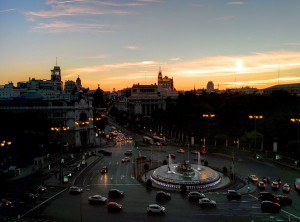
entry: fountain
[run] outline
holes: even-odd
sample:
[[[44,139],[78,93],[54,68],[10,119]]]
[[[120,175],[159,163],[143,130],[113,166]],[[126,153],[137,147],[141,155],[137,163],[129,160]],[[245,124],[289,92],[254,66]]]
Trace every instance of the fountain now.
[[[190,164],[189,160],[185,160],[181,163],[173,163],[170,154],[168,160],[168,164],[159,167],[152,171],[150,178],[155,185],[160,187],[164,187],[168,189],[181,190],[183,184],[186,186],[187,190],[196,190],[207,189],[211,188],[215,186],[221,182],[221,177],[220,173],[206,166],[201,166],[201,161],[200,154],[198,151],[197,156],[197,164]]]

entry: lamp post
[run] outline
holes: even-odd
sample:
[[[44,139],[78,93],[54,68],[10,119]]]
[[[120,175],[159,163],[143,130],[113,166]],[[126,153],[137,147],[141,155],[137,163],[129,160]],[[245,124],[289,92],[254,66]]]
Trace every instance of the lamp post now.
[[[263,116],[261,115],[249,115],[249,119],[254,119],[255,129],[254,131],[255,133],[254,137],[255,141],[255,149],[256,147],[256,120],[259,119],[263,119]]]
[[[207,118],[207,139],[209,139],[209,124],[210,120],[214,118],[216,115],[214,114],[203,114],[202,116],[203,118]],[[205,136],[203,141],[204,143],[203,144],[205,147]]]
[[[300,149],[299,151],[299,142],[300,144],[299,137],[299,126],[300,118],[291,118],[290,121],[294,123],[297,123],[297,151],[299,154]]]
[[[64,161],[62,154],[62,138],[60,133],[61,131],[65,131],[69,130],[69,127],[51,127],[51,131],[57,132],[59,136],[60,146],[60,154],[61,158],[60,159],[60,177],[62,185],[63,183],[63,168],[62,163],[63,165]]]

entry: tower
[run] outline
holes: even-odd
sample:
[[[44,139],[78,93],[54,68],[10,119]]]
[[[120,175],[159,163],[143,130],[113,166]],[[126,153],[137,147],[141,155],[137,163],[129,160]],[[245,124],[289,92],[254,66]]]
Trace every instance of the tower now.
[[[162,80],[162,74],[161,67],[159,67],[158,78],[158,82]]]
[[[78,77],[76,80],[76,86],[78,90],[82,89],[81,80],[79,77],[79,74]]]

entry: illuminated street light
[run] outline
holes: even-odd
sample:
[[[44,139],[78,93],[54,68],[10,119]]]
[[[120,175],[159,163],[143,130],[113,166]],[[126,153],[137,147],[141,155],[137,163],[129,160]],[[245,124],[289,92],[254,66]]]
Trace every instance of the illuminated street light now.
[[[58,132],[60,143],[60,152],[61,156],[60,165],[60,177],[62,184],[63,182],[63,169],[62,165],[64,162],[64,160],[62,156],[62,138],[60,133],[61,131],[65,131],[69,130],[69,127],[68,127],[62,126],[64,127],[51,127],[50,130],[53,131]]]
[[[214,114],[203,114],[202,116],[203,118],[207,118],[208,121],[207,126],[207,138],[209,138],[209,123],[210,119],[214,118],[216,115]],[[203,138],[203,146],[207,145],[205,143],[205,138]]]
[[[261,115],[249,115],[249,119],[254,119],[255,125],[255,136],[254,134],[255,138],[255,149],[256,147],[256,120],[259,119],[263,119],[263,116]]]
[[[300,150],[299,149],[299,125],[300,119],[298,118],[291,118],[290,121],[294,123],[297,123],[297,148],[298,154]]]

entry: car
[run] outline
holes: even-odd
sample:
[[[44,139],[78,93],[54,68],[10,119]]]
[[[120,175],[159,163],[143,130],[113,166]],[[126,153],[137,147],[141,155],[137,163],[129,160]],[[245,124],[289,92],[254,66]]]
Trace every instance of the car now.
[[[188,195],[188,199],[192,201],[192,200],[196,200],[198,201],[200,199],[205,198],[205,194],[197,191],[191,191],[193,192],[189,192]]]
[[[1,199],[0,206],[1,209],[8,209],[12,206],[12,202],[6,199]]]
[[[227,194],[227,198],[231,200],[235,199],[236,200],[241,199],[242,195],[241,197],[241,193],[240,193],[235,190],[228,190],[226,196]]]
[[[69,189],[69,193],[72,194],[80,194],[82,192],[82,188],[75,186],[71,186]]]
[[[260,181],[257,183],[257,187],[260,189],[264,190],[266,187],[266,183],[262,181]]]
[[[103,204],[107,202],[107,198],[101,195],[95,194],[97,195],[89,196],[88,199],[89,203],[92,204]]]
[[[291,205],[293,201],[292,200],[290,197],[283,195],[276,195],[275,198],[276,198],[276,202],[278,203],[282,206]]]
[[[97,151],[99,152],[97,153],[101,153],[102,154],[106,152],[106,151],[102,149]]]
[[[171,198],[171,194],[164,191],[157,191],[156,194],[156,200],[170,200]]]
[[[71,178],[73,176],[73,172],[69,170],[69,171],[66,172],[65,176],[68,176],[66,177]]]
[[[273,190],[277,190],[281,187],[280,186],[279,182],[275,181],[273,181],[271,185],[271,186]]]
[[[177,150],[177,153],[184,153],[186,151],[184,149],[181,149]]]
[[[248,179],[253,182],[257,182],[259,180],[257,176],[253,174],[251,175],[250,176],[249,174]]]
[[[216,207],[216,201],[212,200],[208,198],[201,198],[203,199],[199,199],[199,203],[198,203],[200,207]]]
[[[128,155],[132,155],[133,153],[133,151],[132,150],[128,150],[123,154]]]
[[[206,155],[207,154],[207,150],[206,149],[202,149],[200,152],[201,155]]]
[[[168,158],[169,158],[169,156],[173,159],[177,158],[176,157],[175,154],[169,154],[165,157]]]
[[[285,183],[282,188],[283,192],[285,193],[289,193],[291,189],[289,184],[287,183]]]
[[[38,195],[33,193],[25,193],[24,195],[24,199],[27,201],[37,201],[38,197]]]
[[[300,178],[296,178],[294,184],[294,186],[296,191],[300,191]]]
[[[105,174],[109,171],[108,170],[107,166],[103,166],[101,170],[101,174]]]
[[[123,206],[121,204],[114,202],[109,202],[107,206],[106,206],[108,211],[111,212],[120,212],[122,210]]]
[[[108,196],[111,197],[115,198],[124,197],[124,192],[120,190],[116,189],[110,189],[108,193]]]
[[[280,204],[278,204],[278,203],[266,200],[267,201],[262,201],[261,204],[261,210],[267,212],[273,213],[277,213],[279,212],[281,208]]]
[[[265,192],[260,192],[258,196],[258,200],[259,199],[263,201],[267,200],[270,201],[276,201],[276,199],[275,195],[269,192],[263,191]]]
[[[147,208],[147,213],[150,213],[148,214],[152,213],[155,214],[153,213],[158,214],[165,214],[166,212],[166,208],[163,206],[156,204],[149,204]]]
[[[108,151],[104,151],[103,154],[105,156],[112,156],[112,152]]]
[[[37,193],[41,194],[47,192],[47,188],[44,186],[41,185],[37,187]]]
[[[191,150],[191,153],[196,155],[196,153],[197,155],[199,151],[197,150]]]
[[[130,162],[130,158],[129,157],[125,157],[120,161],[123,163]]]

